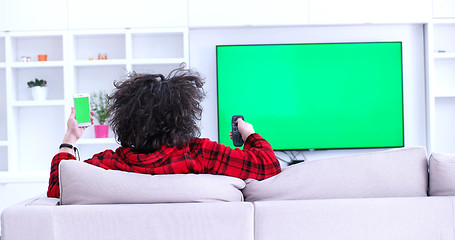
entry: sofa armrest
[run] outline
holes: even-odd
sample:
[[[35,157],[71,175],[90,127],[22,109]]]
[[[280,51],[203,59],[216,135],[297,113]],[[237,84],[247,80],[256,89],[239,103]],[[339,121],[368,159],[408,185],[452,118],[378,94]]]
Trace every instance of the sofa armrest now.
[[[50,198],[45,195],[47,194],[43,194],[35,197],[31,198],[28,199],[18,203],[16,205],[12,205],[14,206],[18,205],[19,206],[54,206],[59,205],[59,198]]]
[[[53,239],[53,214],[52,208],[58,205],[59,199],[57,198],[48,198],[45,194],[22,201],[16,204],[3,210],[1,217],[1,236],[3,240],[13,239],[17,240],[40,239]]]

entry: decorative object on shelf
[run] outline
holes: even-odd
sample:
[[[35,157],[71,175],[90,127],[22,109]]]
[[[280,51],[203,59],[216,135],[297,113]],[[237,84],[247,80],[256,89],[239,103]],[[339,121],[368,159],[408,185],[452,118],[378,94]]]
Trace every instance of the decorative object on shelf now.
[[[47,61],[47,55],[45,54],[42,54],[38,55],[38,61]]]
[[[31,62],[31,57],[27,56],[22,56],[21,58],[21,62]]]
[[[92,112],[93,110],[94,112],[94,116],[97,120],[99,124],[94,126],[95,132],[95,137],[98,138],[107,138],[108,136],[108,129],[109,131],[108,125],[105,125],[106,120],[109,116],[107,109],[108,108],[108,104],[107,93],[104,91],[100,91],[97,93],[92,93],[91,96],[90,103]]]
[[[107,53],[99,53],[98,56],[98,60],[107,60]]]
[[[28,87],[31,89],[31,93],[33,100],[41,101],[47,99],[47,94],[48,90],[47,85],[47,81],[42,79],[40,80],[36,78],[35,77],[35,81],[31,81],[27,82]]]
[[[96,125],[94,126],[95,136],[97,138],[108,138],[108,136],[109,126],[107,125]]]

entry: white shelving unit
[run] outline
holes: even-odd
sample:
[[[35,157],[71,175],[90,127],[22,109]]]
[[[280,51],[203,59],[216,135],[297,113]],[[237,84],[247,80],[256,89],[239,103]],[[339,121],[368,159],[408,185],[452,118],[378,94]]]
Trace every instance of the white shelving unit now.
[[[94,93],[102,90],[110,93],[114,88],[113,82],[125,79],[127,73],[132,71],[141,72],[154,72],[167,73],[184,62],[188,63],[188,28],[170,28],[168,29],[140,29],[59,31],[45,32],[14,32],[0,33],[0,183],[13,182],[47,181],[51,159],[56,152],[66,130],[66,122],[73,102],[72,97],[74,93]],[[114,149],[119,147],[111,130],[107,139],[95,139],[93,128],[88,128],[78,143],[82,160],[107,148]],[[43,101],[33,101],[26,83],[36,78],[48,80],[48,99]],[[48,61],[42,62],[37,61],[37,54],[48,54]],[[21,56],[31,57],[32,62],[21,62]],[[98,60],[99,52],[107,55],[107,60]]]
[[[429,116],[429,152],[440,152],[455,153],[455,126],[454,122],[455,116],[455,17],[453,18],[435,19],[427,25],[427,29],[428,55],[428,76]]]
[[[7,122],[6,113],[6,65],[5,42],[5,34],[0,32],[0,124],[0,171],[5,171],[8,167],[8,152],[7,129],[6,120]]]

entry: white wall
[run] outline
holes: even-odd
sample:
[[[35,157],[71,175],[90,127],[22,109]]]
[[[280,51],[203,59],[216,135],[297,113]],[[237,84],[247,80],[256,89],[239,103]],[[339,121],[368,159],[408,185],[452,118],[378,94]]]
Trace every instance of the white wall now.
[[[245,27],[223,28],[209,28],[193,29],[189,31],[190,49],[190,59],[191,67],[199,71],[206,80],[205,88],[207,96],[203,104],[204,109],[202,121],[202,136],[217,141],[217,112],[216,79],[216,57],[215,46],[219,44],[257,44],[342,42],[383,41],[403,41],[403,57],[405,141],[406,146],[426,146],[425,84],[424,59],[424,40],[423,26],[419,24],[407,24],[405,25],[390,25],[326,26],[284,27]],[[308,159],[312,159],[336,155],[343,155],[368,151],[375,151],[379,149],[365,149],[363,150],[335,150],[317,151],[305,154]],[[243,101],[249,101],[246,97]]]
[[[25,182],[27,183],[16,183],[0,184],[0,213],[6,208],[20,201],[46,193],[48,184],[47,182],[37,182],[31,183]],[[1,226],[0,229],[1,231]]]

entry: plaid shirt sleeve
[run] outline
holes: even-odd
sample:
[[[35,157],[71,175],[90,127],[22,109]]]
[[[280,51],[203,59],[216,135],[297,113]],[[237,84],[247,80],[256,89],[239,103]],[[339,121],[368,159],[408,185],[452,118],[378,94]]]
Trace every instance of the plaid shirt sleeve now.
[[[59,163],[63,160],[76,160],[76,159],[72,154],[64,152],[60,152],[53,157],[51,165],[51,169],[48,188],[47,195],[49,197],[59,198],[60,196],[58,172]]]
[[[276,175],[281,171],[280,165],[269,143],[256,133],[250,135],[246,140],[244,144],[244,149],[232,149],[216,142],[211,141],[207,139],[199,139],[191,144],[192,145],[188,150],[194,155],[189,159],[185,157],[184,151],[178,151],[174,160],[166,162],[163,166],[153,166],[157,159],[152,159],[149,167],[133,167],[126,163],[124,158],[119,162],[113,155],[113,151],[106,151],[101,154],[96,155],[91,159],[85,161],[89,163],[107,169],[115,169],[127,171],[153,174],[176,173],[189,173],[187,172],[226,175],[244,179],[250,178],[260,180]],[[77,160],[72,154],[66,153],[57,153],[52,160],[48,191],[47,193],[48,197],[60,197],[58,173],[58,166],[62,160]],[[142,163],[147,160],[147,155],[132,155]],[[189,165],[194,165],[196,159],[199,167],[188,168]],[[118,154],[123,156],[122,151],[131,152],[127,149],[122,149]]]
[[[203,151],[203,157],[207,160],[206,166],[209,174],[218,174],[231,176],[243,179],[251,179],[262,180],[275,175],[281,172],[280,164],[276,157],[270,144],[258,134],[254,133],[249,136],[245,141],[243,150],[238,148],[234,149],[230,148],[218,143],[209,141],[202,147]]]

